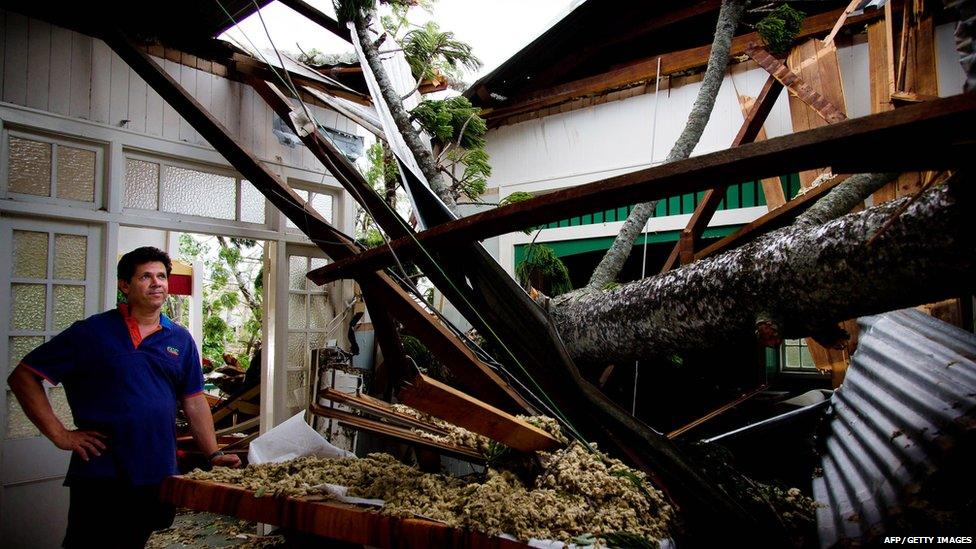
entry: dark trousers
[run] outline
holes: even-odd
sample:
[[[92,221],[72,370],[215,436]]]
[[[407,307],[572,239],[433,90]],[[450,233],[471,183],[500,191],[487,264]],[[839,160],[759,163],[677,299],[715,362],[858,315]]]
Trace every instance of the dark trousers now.
[[[69,487],[70,499],[67,530],[62,546],[67,549],[99,547],[126,549],[143,548],[153,531],[171,526],[175,515],[175,507],[158,499],[159,485],[135,487],[117,480],[92,480],[74,479]]]

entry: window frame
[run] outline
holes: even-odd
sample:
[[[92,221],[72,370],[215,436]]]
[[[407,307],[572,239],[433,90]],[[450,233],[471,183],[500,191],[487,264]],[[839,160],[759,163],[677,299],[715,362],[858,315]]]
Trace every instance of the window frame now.
[[[0,157],[3,161],[0,165],[0,198],[14,198],[22,201],[56,205],[96,210],[101,209],[104,203],[106,145],[98,142],[64,136],[31,131],[24,129],[4,127],[0,141]],[[12,191],[9,185],[9,159],[11,138],[15,138],[44,143],[51,145],[51,179],[49,183],[50,196],[43,196]],[[58,197],[58,150],[61,146],[89,151],[95,153],[95,167],[93,197],[92,202]]]

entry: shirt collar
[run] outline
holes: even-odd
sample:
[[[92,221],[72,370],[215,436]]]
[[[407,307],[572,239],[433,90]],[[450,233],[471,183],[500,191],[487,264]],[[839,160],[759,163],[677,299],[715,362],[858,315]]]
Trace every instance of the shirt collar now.
[[[117,307],[122,317],[128,322],[131,317],[132,319],[128,303],[118,303]],[[173,325],[173,321],[166,316],[167,315],[161,313],[159,325],[163,328],[167,329],[171,329]]]

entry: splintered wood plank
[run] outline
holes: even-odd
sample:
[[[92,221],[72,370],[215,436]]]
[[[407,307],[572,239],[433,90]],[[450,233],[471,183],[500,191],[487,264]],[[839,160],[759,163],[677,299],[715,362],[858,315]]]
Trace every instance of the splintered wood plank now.
[[[449,386],[420,373],[400,389],[398,396],[405,404],[441,419],[497,441],[517,450],[527,451],[547,450],[562,446],[562,443],[541,429]]]
[[[236,486],[193,480],[178,476],[163,480],[160,498],[177,506],[232,516],[240,519],[264,523],[354,544],[384,548],[425,549],[429,547],[462,547],[470,549],[518,549],[528,547],[517,541],[492,537],[476,532],[452,528],[444,523],[418,518],[401,518],[383,514],[371,509],[330,501],[317,501],[288,497],[257,497],[255,492]]]
[[[835,49],[832,45],[824,46],[818,39],[811,39],[793,48],[788,57],[787,66],[796,68],[795,72],[809,87],[816,95],[807,95],[803,93],[791,93],[789,99],[790,109],[794,133],[839,122],[846,118],[846,109],[839,66]],[[829,168],[799,172],[800,181],[802,188],[809,188],[819,175],[830,172]],[[829,104],[825,111],[819,107],[823,102]]]
[[[350,407],[380,418],[409,427],[425,430],[440,435],[448,435],[447,431],[431,423],[426,422],[397,411],[390,403],[364,394],[354,394],[344,393],[332,388],[326,388],[319,392],[319,397],[344,404]]]
[[[441,454],[459,457],[468,461],[485,462],[485,457],[474,449],[427,438],[409,429],[374,420],[341,410],[313,404],[309,409],[314,415],[337,420],[345,426],[398,440],[400,442],[429,449]]]

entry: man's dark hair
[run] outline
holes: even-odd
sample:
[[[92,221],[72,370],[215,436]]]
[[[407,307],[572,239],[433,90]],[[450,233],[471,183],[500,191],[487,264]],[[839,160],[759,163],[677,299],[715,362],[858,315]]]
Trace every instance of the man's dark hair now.
[[[168,277],[172,269],[172,263],[170,258],[166,252],[154,247],[147,246],[135,249],[123,255],[119,261],[117,268],[117,276],[118,280],[129,282],[134,275],[136,266],[151,262],[160,262],[164,264]]]

